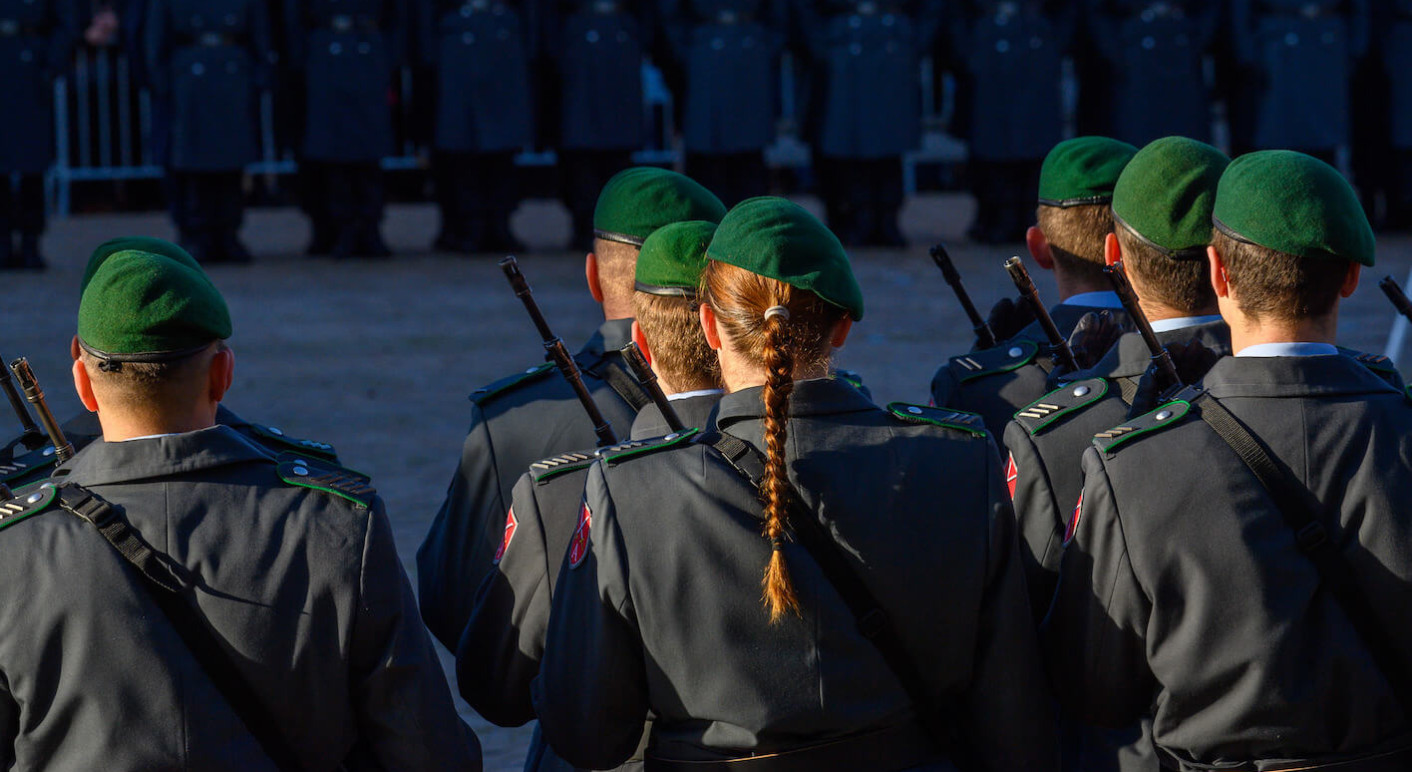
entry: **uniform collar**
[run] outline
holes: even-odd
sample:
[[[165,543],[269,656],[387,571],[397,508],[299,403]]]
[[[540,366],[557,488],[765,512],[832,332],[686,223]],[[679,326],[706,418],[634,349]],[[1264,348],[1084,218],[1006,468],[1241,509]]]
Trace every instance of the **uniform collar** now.
[[[1178,317],[1152,321],[1151,326],[1155,333],[1169,332],[1211,323],[1223,322],[1223,318],[1219,314],[1211,315]]]
[[[1122,335],[1116,343],[1093,367],[1064,377],[1062,382],[1071,382],[1097,377],[1113,379],[1142,376],[1151,362],[1151,354],[1140,334],[1133,332]],[[1230,354],[1229,328],[1219,316],[1213,321],[1157,332],[1158,341],[1165,345],[1176,342],[1198,341],[1222,356]]]
[[[1401,394],[1398,390],[1352,357],[1341,354],[1332,356],[1225,357],[1217,362],[1203,380],[1202,387],[1217,398],[1236,397],[1290,397]]]
[[[1049,309],[1051,316],[1060,332],[1066,337],[1071,334],[1081,318],[1088,313],[1103,311],[1115,311],[1123,319],[1128,318],[1114,292],[1089,292],[1073,296]],[[1029,324],[1009,340],[1026,340],[1047,345],[1048,340],[1041,326],[1036,321]],[[1090,299],[1096,300],[1095,305],[1084,302]]]
[[[1337,347],[1331,344],[1310,342],[1277,342],[1251,345],[1236,353],[1236,357],[1254,357],[1258,358],[1283,357],[1334,356],[1339,354]]]
[[[248,441],[230,427],[217,425],[204,430],[129,442],[113,443],[97,440],[55,472],[56,477],[85,485],[102,485],[179,475],[231,465],[256,462],[274,464],[274,456]]]
[[[631,333],[633,320],[629,319],[606,320],[589,339],[579,353],[601,357],[608,353],[616,353],[632,341]]]
[[[879,410],[876,406],[854,387],[845,381],[833,378],[823,378],[796,382],[791,396],[789,413],[791,417],[826,415]],[[717,413],[716,424],[723,430],[735,423],[750,420],[760,420],[764,418],[763,387],[754,387],[725,395],[721,400]]]
[[[671,400],[674,409],[684,426],[705,429],[712,425],[712,415],[725,392],[718,390],[711,390],[693,393],[688,396],[672,395]],[[655,404],[649,403],[637,415],[632,424],[630,438],[636,440],[658,437],[668,434],[671,430],[662,414]]]
[[[1063,300],[1055,308],[1056,312],[1059,307],[1072,306],[1082,307],[1088,310],[1098,309],[1103,310],[1114,310],[1123,308],[1122,303],[1114,291],[1094,291],[1075,294]]]

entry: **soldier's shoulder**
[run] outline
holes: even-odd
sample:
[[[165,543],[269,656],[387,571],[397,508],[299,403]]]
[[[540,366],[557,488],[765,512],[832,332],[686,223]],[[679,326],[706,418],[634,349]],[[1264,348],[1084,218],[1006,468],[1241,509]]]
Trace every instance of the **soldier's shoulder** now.
[[[238,429],[262,445],[278,452],[290,452],[331,462],[337,464],[338,460],[336,449],[330,444],[320,441],[295,437],[287,434],[279,428],[253,422],[247,422]]]
[[[628,441],[596,451],[607,467],[614,467],[635,459],[644,458],[670,450],[689,446],[692,439],[700,435],[700,430],[696,428],[689,428],[682,431],[672,433],[656,438]]]
[[[0,484],[15,485],[45,476],[57,466],[58,458],[52,445],[46,445],[41,448],[23,453],[8,460],[0,461]]]
[[[1064,419],[1081,412],[1103,399],[1109,393],[1110,383],[1104,378],[1090,378],[1071,382],[1051,391],[1015,413],[1014,419],[1031,437],[1038,436],[1057,425]]]
[[[0,531],[32,517],[51,510],[57,502],[57,489],[53,484],[45,483],[16,493],[6,500],[0,500]]]
[[[559,454],[532,463],[529,468],[529,473],[537,485],[543,485],[572,472],[586,469],[594,463],[599,457],[597,450],[583,450]]]
[[[1396,366],[1391,359],[1385,356],[1339,347],[1340,352],[1358,362],[1368,369],[1380,374],[1399,374]]]
[[[1169,430],[1189,421],[1193,416],[1191,402],[1186,399],[1178,399],[1163,404],[1152,410],[1095,435],[1093,441],[1094,446],[1101,452],[1111,458],[1120,448],[1132,446],[1141,440]]]
[[[892,402],[887,405],[886,411],[893,420],[907,424],[936,426],[956,431],[972,437],[984,438],[989,436],[983,417],[978,414],[964,411],[899,402]]]
[[[480,406],[484,406],[493,401],[522,390],[533,384],[543,382],[546,378],[555,368],[554,364],[545,362],[493,382],[474,391],[469,397],[470,401]]]
[[[350,502],[357,508],[364,509],[371,507],[378,497],[377,492],[368,476],[326,460],[313,458],[293,452],[280,454],[276,459],[276,472],[280,480],[288,486],[311,489]]]
[[[1033,341],[1022,339],[1015,339],[990,349],[986,349],[950,358],[946,367],[954,379],[963,384],[1000,374],[1014,371],[1034,361],[1040,352],[1040,345]]]

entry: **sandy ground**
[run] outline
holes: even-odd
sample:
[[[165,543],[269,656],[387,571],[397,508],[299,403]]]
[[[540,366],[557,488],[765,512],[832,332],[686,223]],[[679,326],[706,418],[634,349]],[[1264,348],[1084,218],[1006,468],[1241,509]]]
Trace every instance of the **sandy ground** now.
[[[476,387],[542,360],[537,336],[490,255],[467,257],[428,254],[437,216],[428,206],[405,206],[390,210],[385,234],[400,257],[386,261],[338,263],[301,256],[308,228],[295,210],[251,211],[243,234],[258,258],[253,266],[211,268],[233,311],[238,375],[228,402],[237,412],[299,436],[333,442],[347,465],[371,474],[389,509],[404,562],[415,583],[415,552],[430,525],[458,457],[469,411],[466,397]],[[856,251],[853,256],[869,309],[838,362],[863,374],[878,401],[927,401],[930,376],[943,358],[969,347],[971,327],[925,252],[927,245],[945,239],[982,310],[1011,289],[1000,263],[1021,247],[980,247],[962,242],[974,205],[965,195],[933,195],[912,200],[902,214],[903,229],[914,245],[906,250]],[[30,358],[58,416],[72,415],[80,408],[69,381],[68,343],[74,329],[79,281],[90,249],[107,238],[124,235],[173,236],[164,216],[150,214],[76,218],[55,222],[45,244],[52,269],[40,275],[0,273],[0,356]],[[575,348],[602,319],[583,286],[583,257],[554,248],[567,242],[568,213],[551,202],[526,202],[513,222],[522,240],[540,248],[520,260],[552,325]],[[1374,282],[1386,273],[1404,281],[1412,264],[1412,239],[1386,238],[1380,241],[1379,264],[1346,306],[1340,331],[1342,345],[1382,353],[1395,315]],[[519,770],[530,731],[493,728],[462,703],[463,713],[482,737],[487,770]],[[10,416],[0,414],[0,436],[18,433]],[[1053,282],[1036,270],[1040,290],[1053,299]]]

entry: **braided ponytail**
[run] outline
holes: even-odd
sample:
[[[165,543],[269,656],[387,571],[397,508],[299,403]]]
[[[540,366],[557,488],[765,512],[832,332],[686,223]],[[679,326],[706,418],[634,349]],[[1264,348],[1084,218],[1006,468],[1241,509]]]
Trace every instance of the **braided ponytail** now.
[[[792,489],[788,479],[785,447],[790,399],[793,389],[794,358],[789,339],[788,311],[768,314],[764,321],[764,343],[763,358],[767,374],[762,398],[765,406],[764,429],[767,463],[760,494],[765,507],[764,535],[770,540],[772,549],[771,557],[762,582],[764,600],[769,610],[772,623],[778,622],[786,612],[799,613],[799,603],[785,562],[783,550],[785,526]],[[788,303],[789,287],[785,286],[779,309]]]

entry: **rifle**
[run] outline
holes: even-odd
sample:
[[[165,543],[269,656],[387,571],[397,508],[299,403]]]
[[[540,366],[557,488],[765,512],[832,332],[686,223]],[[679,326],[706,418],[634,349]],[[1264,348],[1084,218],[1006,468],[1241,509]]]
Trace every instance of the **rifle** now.
[[[1038,322],[1048,338],[1051,352],[1061,365],[1072,372],[1080,369],[1073,352],[1067,340],[1060,332],[1052,318],[1040,299],[1037,289],[1020,258],[1016,256],[1008,259],[1004,264],[1022,298],[1029,304]]]
[[[506,256],[499,264],[517,296],[523,303],[542,339],[548,359],[554,363],[575,393],[593,423],[599,446],[605,447],[617,444],[618,439],[609,422],[603,415],[583,381],[582,373],[563,341],[551,331],[537,303],[533,298],[532,291],[513,256]]]
[[[18,442],[22,444],[29,450],[35,450],[44,445],[45,439],[42,432],[36,424],[14,384],[12,380],[9,368],[3,366],[3,358],[0,358],[0,390],[4,391],[14,412],[19,419],[23,429],[23,433]]]
[[[982,318],[963,285],[961,277],[943,244],[937,244],[930,249],[930,256],[942,273],[945,281],[949,284],[973,326],[973,330],[977,337],[978,348],[983,349],[991,348],[997,345],[996,336],[986,320]]]
[[[1405,317],[1412,321],[1412,302],[1391,275],[1386,277],[1379,282],[1379,286],[1398,311]]]
[[[659,384],[657,376],[651,368],[641,350],[635,342],[630,342],[619,351],[648,395],[664,417],[672,432],[681,432],[685,427]]]
[[[75,453],[74,447],[66,438],[59,424],[55,419],[47,404],[44,394],[26,358],[20,357],[10,363],[9,368],[13,373],[28,402],[32,405],[54,448],[57,461],[61,464],[73,457]]]
[[[1142,310],[1121,262],[1103,269],[1113,287],[1125,310],[1131,318],[1151,354],[1151,360],[1165,379],[1169,381],[1169,386],[1163,393],[1174,392],[1184,385],[1170,354],[1158,339],[1149,321]]]

